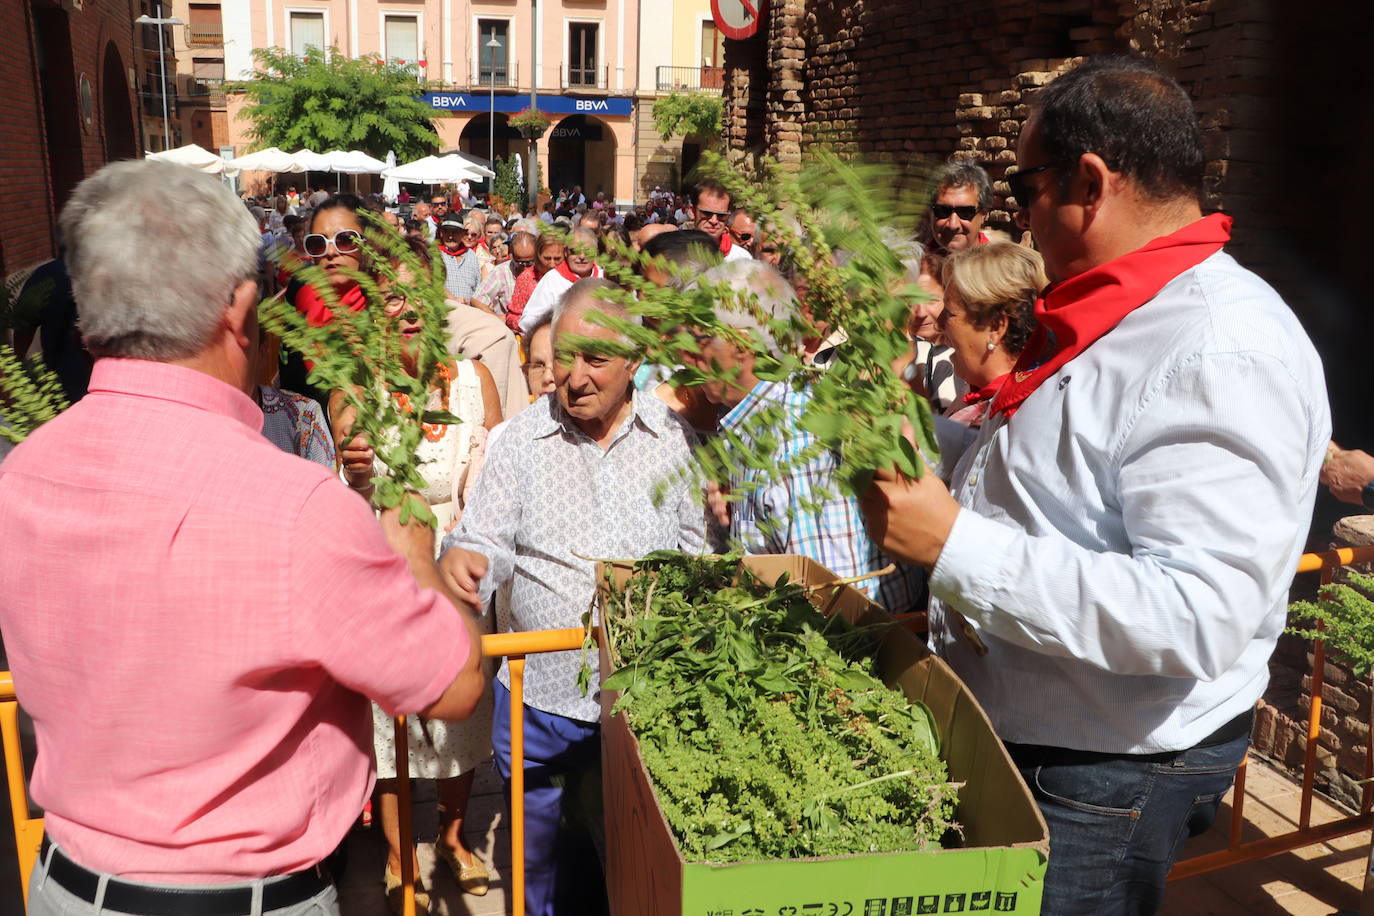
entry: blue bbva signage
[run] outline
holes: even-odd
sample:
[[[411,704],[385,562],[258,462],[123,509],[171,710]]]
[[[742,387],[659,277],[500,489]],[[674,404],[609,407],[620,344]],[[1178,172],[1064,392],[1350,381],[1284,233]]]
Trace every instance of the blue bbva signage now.
[[[583,114],[621,116],[629,116],[632,112],[633,99],[626,97],[587,97],[551,95],[539,95],[537,107],[548,114],[559,115]],[[481,114],[490,110],[492,101],[487,94],[435,92],[428,92],[421,97],[426,104],[437,110],[468,111]],[[522,111],[529,107],[529,95],[498,95],[494,97],[495,111],[510,114]]]

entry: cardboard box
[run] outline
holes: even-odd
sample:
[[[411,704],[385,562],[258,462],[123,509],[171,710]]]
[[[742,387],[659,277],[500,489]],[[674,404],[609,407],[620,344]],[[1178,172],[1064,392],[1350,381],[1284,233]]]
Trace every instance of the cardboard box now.
[[[1041,814],[981,708],[955,674],[904,628],[893,626],[881,646],[877,665],[885,681],[927,704],[935,715],[950,779],[963,783],[955,815],[964,832],[964,846],[943,850],[717,864],[686,862],[658,805],[635,738],[621,716],[609,716],[619,692],[601,691],[608,892],[614,916],[907,916],[954,913],[1039,913],[1048,849],[1047,829]],[[762,581],[773,582],[785,571],[796,581],[812,585],[837,578],[816,562],[800,556],[756,556],[743,561]],[[850,622],[880,622],[887,615],[858,591],[846,586],[833,605]],[[617,564],[608,568],[618,585],[632,573],[630,567]],[[600,649],[602,678],[613,672],[604,638]]]

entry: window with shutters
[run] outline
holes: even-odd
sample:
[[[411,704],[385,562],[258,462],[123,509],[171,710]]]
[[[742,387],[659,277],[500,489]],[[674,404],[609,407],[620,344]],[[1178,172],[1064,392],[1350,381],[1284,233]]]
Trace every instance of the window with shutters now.
[[[509,34],[509,20],[479,19],[477,40],[479,67],[478,77],[480,86],[508,86]],[[493,40],[500,45],[492,47]]]
[[[326,49],[324,31],[324,12],[300,12],[292,11],[290,15],[290,33],[292,54],[297,57],[304,57],[308,48]]]
[[[569,48],[568,81],[571,86],[597,86],[598,55],[597,51],[599,26],[595,23],[570,23],[569,28]]]
[[[419,74],[420,49],[418,17],[408,16],[386,15],[384,21],[384,35],[385,53],[388,63],[414,67]]]

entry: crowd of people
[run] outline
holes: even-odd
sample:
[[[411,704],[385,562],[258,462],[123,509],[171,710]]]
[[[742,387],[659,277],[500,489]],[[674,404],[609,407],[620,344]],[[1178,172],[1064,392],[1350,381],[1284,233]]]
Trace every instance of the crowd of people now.
[[[490,873],[463,833],[474,770],[489,758],[509,786],[511,691],[505,664],[489,682],[478,661],[481,632],[576,627],[595,596],[591,557],[632,557],[662,549],[796,553],[812,557],[894,613],[929,611],[929,638],[981,701],[1047,818],[1052,846],[1042,909],[1053,914],[1152,912],[1184,839],[1208,826],[1244,752],[1324,464],[1339,496],[1368,491],[1374,461],[1333,447],[1319,358],[1278,294],[1224,253],[1230,219],[1201,212],[1202,144],[1190,101],[1178,84],[1138,57],[1094,58],[1042,89],[1019,141],[1012,185],[1027,235],[1013,242],[986,229],[992,183],[976,163],[953,158],[936,179],[920,237],[892,243],[922,299],[913,301],[898,373],[937,412],[942,464],[915,482],[883,468],[863,498],[833,495],[837,460],[799,425],[808,390],[756,375],[759,355],[783,356],[767,320],[804,309],[807,291],[791,252],[717,183],[702,181],[685,198],[661,191],[631,214],[573,187],[530,215],[491,213],[437,193],[401,212],[346,194],[281,199],[251,213],[217,184],[173,164],[117,162],[81,184],[62,216],[64,258],[91,368],[74,404],[0,463],[0,620],[20,699],[34,719],[40,744],[32,795],[46,809],[48,836],[29,897],[31,912],[166,912],[164,901],[211,897],[246,913],[336,911],[326,860],[372,793],[388,851],[382,882],[397,907],[402,863],[391,716],[409,714],[409,778],[438,780],[439,854],[465,892],[485,894]],[[376,277],[414,375],[421,319],[365,251],[369,209],[407,235],[410,253],[446,278],[449,353],[425,404],[461,420],[424,426],[424,498],[439,519],[439,532],[370,508],[377,445],[354,431],[345,391],[318,391],[255,320],[259,288],[288,299],[317,327],[335,320],[320,293],[294,274],[300,262],[320,267],[344,308],[369,308],[354,273]],[[578,653],[531,655],[525,676],[526,906],[536,916],[600,911],[599,822],[574,810],[598,778],[600,703],[578,689]],[[704,335],[681,363],[715,371],[700,387],[674,387],[656,367],[576,341],[621,339],[591,312],[640,321],[599,294],[613,287],[595,260],[608,233],[675,268],[641,267],[648,282],[682,286],[696,277],[750,296],[756,309],[721,302],[715,316],[760,346]],[[781,474],[750,471],[703,495],[683,473],[701,437],[745,432],[755,410],[784,406],[780,453]],[[799,354],[818,372],[846,357],[844,328],[821,328]]]

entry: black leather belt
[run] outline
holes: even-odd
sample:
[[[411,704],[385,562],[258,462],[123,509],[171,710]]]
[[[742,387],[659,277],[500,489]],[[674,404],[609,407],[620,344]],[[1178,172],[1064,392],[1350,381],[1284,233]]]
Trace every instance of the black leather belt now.
[[[1251,707],[1228,722],[1219,727],[1216,731],[1199,742],[1195,747],[1202,748],[1218,746],[1229,743],[1241,737],[1252,733],[1254,725],[1255,709]]]
[[[102,905],[106,909],[142,916],[246,916],[252,912],[252,887],[239,887],[216,889],[178,889],[175,885],[155,886],[133,884],[111,878],[107,883]],[[331,884],[331,878],[323,866],[318,865],[311,869],[272,879],[263,885],[261,911],[265,912],[297,905],[319,894]],[[59,849],[52,853],[46,878],[88,903],[95,904],[100,876],[74,862]],[[47,860],[50,843],[45,836],[40,855]]]

